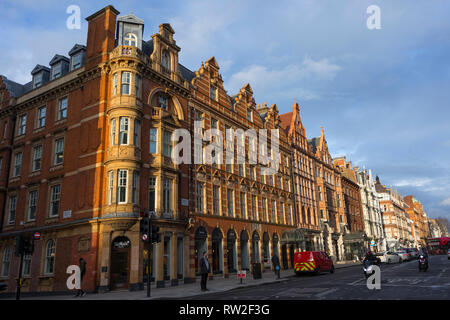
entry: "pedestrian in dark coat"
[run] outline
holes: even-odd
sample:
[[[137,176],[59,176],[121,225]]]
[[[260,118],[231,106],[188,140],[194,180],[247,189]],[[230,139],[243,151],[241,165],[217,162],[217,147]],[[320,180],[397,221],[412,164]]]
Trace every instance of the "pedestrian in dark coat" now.
[[[274,254],[271,260],[273,265],[275,274],[279,277],[277,278],[280,279],[280,261],[278,256]]]
[[[80,277],[80,289],[77,290],[77,292],[76,297],[80,296],[81,297],[85,296],[86,294],[82,289],[82,281],[84,276],[86,272],[86,261],[82,258],[79,259]]]
[[[208,275],[210,271],[210,265],[207,256],[207,252],[205,251],[203,252],[203,256],[200,260],[200,264],[199,262],[200,267],[201,281],[201,290],[204,291],[208,291],[208,289],[206,287],[206,286]]]

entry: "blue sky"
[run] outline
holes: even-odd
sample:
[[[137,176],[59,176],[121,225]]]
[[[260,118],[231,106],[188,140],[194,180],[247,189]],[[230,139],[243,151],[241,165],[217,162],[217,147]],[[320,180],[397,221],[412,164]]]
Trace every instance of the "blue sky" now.
[[[202,62],[213,56],[217,58],[228,94],[234,94],[248,81],[253,88],[257,102],[276,103],[281,113],[290,112],[294,97],[300,103],[302,117],[308,138],[320,135],[320,125],[324,126],[332,156],[346,156],[355,165],[364,166],[380,176],[382,183],[393,186],[403,195],[414,194],[424,205],[429,215],[450,217],[450,58],[450,1],[443,0],[413,1],[404,0],[390,1],[371,0],[325,1],[229,1],[104,1],[2,0],[0,4],[1,38],[0,73],[22,84],[31,80],[30,72],[37,63],[46,65],[56,53],[66,55],[75,43],[86,44],[87,24],[84,18],[111,3],[123,15],[131,12],[145,21],[144,39],[148,40],[161,23],[169,22],[175,30],[175,39],[181,48],[180,62],[192,70],[197,70]],[[80,31],[66,29],[67,7],[74,4],[81,8],[82,22]],[[367,7],[374,4],[381,8],[381,30],[367,30]]]

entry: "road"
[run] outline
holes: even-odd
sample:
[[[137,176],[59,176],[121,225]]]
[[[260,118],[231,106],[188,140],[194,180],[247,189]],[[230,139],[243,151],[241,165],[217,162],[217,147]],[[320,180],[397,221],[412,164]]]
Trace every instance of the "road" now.
[[[399,299],[403,300],[414,299],[422,300],[429,299],[450,300],[450,261],[446,256],[430,256],[430,266],[427,272],[419,272],[417,260],[397,264],[381,265],[381,290],[368,290],[361,266],[354,266],[335,270],[335,274],[325,273],[318,275],[305,275],[289,278],[285,281],[252,287],[235,289],[230,291],[186,298],[182,300],[274,300],[278,299],[287,300],[305,299],[322,300],[338,299],[353,300],[390,300]]]

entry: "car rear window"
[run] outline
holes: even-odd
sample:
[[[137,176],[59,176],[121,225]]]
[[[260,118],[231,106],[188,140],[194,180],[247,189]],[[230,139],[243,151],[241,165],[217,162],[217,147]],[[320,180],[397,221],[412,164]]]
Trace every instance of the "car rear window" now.
[[[383,252],[379,252],[381,253],[376,253],[376,256],[382,256],[386,253]]]

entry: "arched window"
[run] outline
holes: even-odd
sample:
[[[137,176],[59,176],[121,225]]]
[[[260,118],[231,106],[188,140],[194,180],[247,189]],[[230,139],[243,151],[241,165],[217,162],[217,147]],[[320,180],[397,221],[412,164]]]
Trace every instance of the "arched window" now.
[[[2,265],[1,276],[3,277],[7,277],[9,273],[10,260],[11,256],[10,247],[5,247],[3,253],[2,261]]]
[[[125,36],[124,41],[124,45],[131,46],[137,46],[137,38],[135,34],[131,33],[127,33]]]
[[[158,96],[158,106],[163,109],[167,111],[168,111],[168,106],[169,104],[167,96],[161,94],[161,95]]]
[[[46,247],[45,256],[45,264],[44,273],[47,274],[52,274],[54,271],[55,251],[55,244],[54,240],[49,240],[47,243]]]
[[[163,50],[162,55],[162,63],[161,61],[162,66],[165,70],[164,71],[168,72],[170,69],[170,56],[168,51],[167,50]]]

